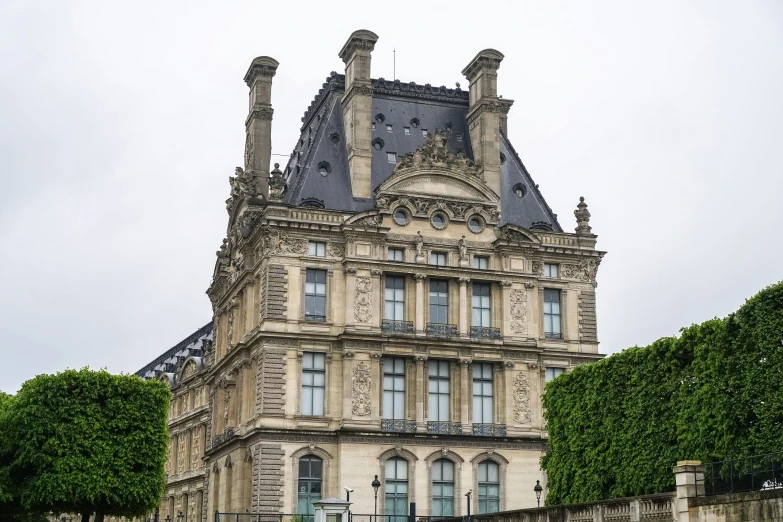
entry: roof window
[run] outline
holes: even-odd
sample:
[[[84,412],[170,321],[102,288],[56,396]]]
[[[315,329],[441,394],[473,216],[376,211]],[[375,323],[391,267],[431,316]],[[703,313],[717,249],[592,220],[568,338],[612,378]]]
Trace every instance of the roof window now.
[[[331,142],[335,144],[339,143],[340,139],[339,133],[335,132],[334,132],[330,134],[330,138]]]
[[[379,138],[375,138],[372,143],[373,147],[377,150],[382,150],[385,144],[383,140]]]
[[[406,135],[410,135],[410,127],[404,127],[404,134]]]
[[[389,163],[392,164],[396,164],[397,160],[396,153],[392,152],[387,152],[387,158]]]
[[[427,129],[422,129],[422,136],[426,138],[428,136],[428,132]]]
[[[325,161],[320,161],[322,162],[319,162],[317,167],[318,171],[322,176],[326,177],[332,170],[332,168],[329,162]]]
[[[500,159],[501,165],[505,163],[506,159],[506,157],[501,151],[500,155]]]
[[[463,134],[459,133],[461,134],[456,134],[456,138],[457,142],[462,142],[463,140]]]
[[[418,128],[420,124],[420,122],[418,118],[414,118],[410,120],[411,127]]]
[[[393,131],[393,126],[389,124],[387,124],[386,127],[387,132],[392,133]]]
[[[379,113],[375,115],[375,120],[379,123],[383,123],[385,120],[385,116],[381,113]]]
[[[525,196],[527,192],[527,187],[522,183],[516,183],[512,188],[512,189],[517,197],[521,198]]]

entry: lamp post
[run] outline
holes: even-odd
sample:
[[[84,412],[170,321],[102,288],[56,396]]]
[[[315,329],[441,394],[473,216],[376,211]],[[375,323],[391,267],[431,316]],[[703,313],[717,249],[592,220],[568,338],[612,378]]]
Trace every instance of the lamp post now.
[[[165,519],[166,522],[171,522],[171,518],[170,515],[167,515]]]
[[[371,484],[374,490],[374,521],[377,520],[377,505],[378,489],[380,488],[381,484],[381,483],[378,479],[378,475],[375,475],[374,479]]]
[[[182,512],[183,511],[179,511],[177,517],[177,522],[182,522],[183,516],[184,516]]]
[[[540,499],[543,489],[541,485],[539,480],[536,480],[536,484],[533,489],[536,495],[538,507],[540,507]]]
[[[467,499],[467,518],[469,522],[470,522],[471,518],[470,511],[470,506],[471,500],[472,490],[473,489],[469,490],[468,491],[465,495]]]

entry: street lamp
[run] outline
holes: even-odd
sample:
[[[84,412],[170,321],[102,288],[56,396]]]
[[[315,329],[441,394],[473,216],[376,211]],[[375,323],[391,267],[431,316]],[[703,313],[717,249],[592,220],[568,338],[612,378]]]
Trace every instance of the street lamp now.
[[[467,498],[467,518],[469,522],[471,520],[470,515],[470,505],[472,492],[471,488],[465,495]]]
[[[540,481],[536,479],[536,484],[533,489],[534,489],[536,495],[538,507],[540,507],[540,499],[543,489],[544,488],[540,485]]]
[[[177,517],[177,522],[182,522],[183,516],[184,516],[182,512],[183,511],[179,511]]]
[[[171,518],[170,515],[167,515],[165,519],[166,522],[171,522]]]
[[[375,499],[374,516],[374,521],[377,520],[377,503],[378,489],[380,488],[381,484],[381,483],[378,479],[378,475],[375,475],[373,480],[371,484],[374,490]]]

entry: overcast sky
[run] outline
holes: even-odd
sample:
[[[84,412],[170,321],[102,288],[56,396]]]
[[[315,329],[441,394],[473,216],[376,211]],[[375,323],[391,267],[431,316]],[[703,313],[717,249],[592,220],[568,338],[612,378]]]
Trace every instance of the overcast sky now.
[[[366,28],[379,34],[372,65],[372,76],[392,78],[392,50],[396,48],[398,79],[436,85],[467,84],[459,72],[479,50],[492,46],[506,55],[499,72],[499,93],[516,101],[509,115],[509,137],[565,229],[574,230],[573,211],[580,195],[586,198],[600,249],[608,251],[599,272],[598,305],[601,352],[611,353],[676,333],[680,327],[732,312],[754,293],[783,277],[783,1],[769,1],[463,2],[300,2],[88,2],[1,0],[0,15],[0,390],[14,392],[33,375],[86,366],[132,373],[212,318],[206,292],[226,224],[227,178],[243,160],[247,88],[241,79],[254,56],[269,55],[281,62],[273,85],[273,153],[288,155],[296,142],[301,116],[331,70],[344,70],[337,53],[353,29]]]

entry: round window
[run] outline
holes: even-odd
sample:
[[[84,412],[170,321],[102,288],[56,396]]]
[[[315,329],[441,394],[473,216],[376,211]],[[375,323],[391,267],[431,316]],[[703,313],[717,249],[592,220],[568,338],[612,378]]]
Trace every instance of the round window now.
[[[431,218],[431,223],[433,227],[440,230],[446,227],[447,223],[447,218],[444,214],[440,213],[434,213]]]
[[[527,188],[524,184],[520,183],[516,183],[512,188],[512,189],[517,197],[521,198],[525,196],[527,192]]]
[[[479,217],[473,216],[468,221],[468,227],[471,232],[476,233],[480,233],[483,229],[483,222]]]
[[[402,226],[407,225],[410,219],[410,218],[407,212],[401,209],[397,209],[394,214],[394,220],[397,225]]]

